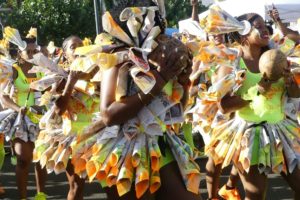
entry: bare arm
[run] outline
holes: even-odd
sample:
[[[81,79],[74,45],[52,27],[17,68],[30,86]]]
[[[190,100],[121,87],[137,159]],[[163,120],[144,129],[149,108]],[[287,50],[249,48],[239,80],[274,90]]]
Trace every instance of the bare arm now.
[[[278,10],[274,7],[272,11],[271,10],[269,14],[270,16],[276,24],[279,29],[282,33],[282,34],[295,42],[299,42],[300,38],[300,37],[299,33],[288,28],[284,25],[280,18]]]
[[[248,105],[249,103],[249,101],[247,101],[241,98],[240,96],[236,95],[230,96],[228,93],[227,95],[223,97],[218,105],[219,108],[222,113],[226,114],[240,109]],[[228,74],[232,72],[232,69],[227,67],[221,67],[218,71],[217,76],[217,80],[219,80]]]
[[[115,92],[116,94],[117,80],[118,75],[119,67],[117,66],[107,70],[103,74],[103,78],[101,84],[101,106],[100,110],[101,110],[102,119],[105,125],[109,126],[123,123],[136,116],[139,111],[143,108],[144,104],[150,103],[153,97],[151,96],[153,95],[157,95],[162,89],[165,83],[156,71],[152,71],[156,79],[156,86],[152,89],[151,94],[146,95],[141,92],[132,96],[124,97],[117,102]]]
[[[69,73],[67,81],[64,89],[62,94],[57,100],[55,104],[56,108],[56,113],[60,114],[59,115],[63,114],[66,110],[68,105],[69,100],[71,97],[74,87],[76,83],[79,79],[85,80],[89,80],[98,72],[99,68],[96,68],[89,73],[85,73],[77,71],[72,71]]]
[[[198,0],[191,0],[192,9],[192,13],[191,18],[195,21],[199,22],[198,9]]]

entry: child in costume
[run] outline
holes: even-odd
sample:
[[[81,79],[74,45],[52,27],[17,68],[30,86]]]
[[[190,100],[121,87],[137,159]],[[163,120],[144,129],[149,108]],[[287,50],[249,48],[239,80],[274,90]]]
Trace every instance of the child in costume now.
[[[246,192],[246,199],[264,199],[267,179],[266,173],[274,172],[281,173],[295,192],[296,199],[299,198],[299,187],[297,183],[299,181],[298,154],[298,147],[299,127],[298,123],[284,114],[284,96],[299,98],[300,92],[298,87],[288,69],[282,74],[280,79],[276,81],[269,79],[271,76],[261,74],[259,64],[259,60],[262,54],[266,51],[269,40],[269,34],[262,17],[253,13],[238,16],[238,20],[248,20],[252,26],[251,32],[243,36],[238,33],[234,33],[230,35],[241,45],[242,56],[240,62],[240,68],[246,71],[245,81],[235,94],[223,97],[220,103],[220,108],[224,113],[235,112],[235,117],[227,122],[216,127],[212,131],[212,139],[206,147],[207,154],[213,157],[215,164],[222,164],[222,167],[229,165],[231,160],[239,170],[239,174]],[[220,69],[219,75],[221,78],[233,70],[225,67]],[[272,59],[271,63],[276,63]],[[264,82],[268,82],[267,86]]]
[[[191,109],[191,111],[198,113],[200,117],[194,115],[195,118],[194,123],[194,130],[198,130],[201,134],[205,142],[209,142],[209,132],[207,128],[212,126],[216,118],[215,115],[217,114],[221,117],[220,113],[217,113],[217,106],[213,107],[213,103],[209,102],[211,109],[211,113],[214,113],[212,117],[208,114],[208,109],[201,111],[200,102],[205,102],[205,98],[201,97],[201,93],[211,86],[212,82],[214,82],[218,69],[218,65],[227,65],[224,63],[217,64],[213,64],[208,68],[203,71],[205,64],[209,65],[210,60],[205,60],[205,55],[203,50],[203,46],[200,41],[198,48],[194,49],[193,53],[194,57],[193,71],[190,78],[193,82],[192,91],[197,91],[197,102]],[[212,157],[208,157],[208,161],[206,165],[206,178],[208,194],[208,198],[213,199],[218,197],[218,195],[225,199],[239,200],[240,198],[239,194],[236,188],[237,183],[239,179],[238,172],[233,165],[230,176],[226,184],[219,191],[219,178],[221,174],[221,165],[214,165]],[[207,37],[206,40],[212,43],[206,47],[208,56],[211,52],[223,52],[218,55],[210,55],[211,58],[216,57],[221,57],[226,51],[222,51],[222,48],[226,49],[229,45],[226,41],[227,34],[219,33],[221,34],[215,34],[207,33]],[[192,10],[192,19],[199,22],[198,11],[198,0],[191,0]],[[235,57],[233,52],[228,51],[228,48],[227,52],[232,54],[233,57]],[[230,188],[232,190],[227,190],[226,188]],[[208,107],[203,105],[203,108]],[[192,46],[190,43],[188,46]],[[206,111],[206,113],[201,113]],[[190,41],[192,43],[194,42]]]
[[[41,129],[43,129],[39,135],[34,152],[34,161],[39,163],[46,168],[49,173],[54,171],[57,174],[66,172],[70,187],[68,194],[68,199],[83,199],[83,192],[85,177],[78,172],[79,175],[75,174],[77,165],[76,160],[71,162],[70,158],[74,158],[76,150],[72,148],[72,143],[77,140],[85,127],[91,123],[94,112],[99,112],[99,104],[96,97],[79,87],[81,82],[85,84],[91,80],[99,68],[97,67],[89,73],[80,72],[70,67],[77,57],[75,54],[75,49],[83,45],[82,40],[76,36],[69,36],[63,43],[63,49],[66,62],[63,64],[64,70],[51,61],[46,57],[40,56],[36,58],[37,63],[48,63],[47,67],[49,71],[46,74],[45,79],[34,83],[31,87],[36,87],[42,90],[46,89],[52,85],[52,89],[46,92],[44,98],[46,104],[50,105],[49,110],[43,117],[40,122]],[[50,101],[51,96],[56,97]],[[48,77],[51,81],[47,82]]]
[[[35,140],[39,130],[36,124],[42,111],[37,105],[35,100],[36,98],[36,93],[28,87],[31,82],[40,78],[42,74],[30,74],[29,71],[33,65],[27,61],[32,58],[33,54],[39,51],[34,38],[32,39],[27,38],[25,41],[21,40],[20,36],[17,30],[9,27],[4,28],[4,35],[5,39],[15,44],[19,47],[19,58],[18,63],[8,57],[1,57],[2,69],[6,68],[6,70],[2,70],[1,76],[8,75],[6,79],[2,79],[1,84],[1,97],[0,95],[1,102],[5,110],[1,112],[1,120],[0,131],[4,133],[7,141],[11,141],[13,146],[13,150],[17,160],[16,167],[17,184],[21,199],[25,199],[27,194],[27,184],[28,172],[32,159],[32,154]],[[36,171],[38,192],[42,192],[44,184],[42,179],[44,171],[40,169],[40,167],[36,166]]]
[[[183,121],[182,114],[182,106],[185,98],[184,89],[188,83],[188,79],[191,69],[191,56],[185,46],[179,41],[168,37],[162,34],[164,29],[160,12],[164,9],[163,1],[145,1],[120,1],[113,9],[103,15],[103,28],[113,39],[113,44],[121,47],[114,49],[111,53],[101,54],[102,59],[108,62],[99,65],[104,68],[101,84],[101,119],[94,123],[101,122],[108,126],[98,132],[97,139],[92,148],[91,156],[86,164],[86,172],[91,182],[95,178],[101,181],[107,193],[109,199],[149,199],[152,193],[154,199],[200,199],[199,192],[200,175],[198,166],[194,161],[194,154],[192,148],[177,136],[175,124]]]

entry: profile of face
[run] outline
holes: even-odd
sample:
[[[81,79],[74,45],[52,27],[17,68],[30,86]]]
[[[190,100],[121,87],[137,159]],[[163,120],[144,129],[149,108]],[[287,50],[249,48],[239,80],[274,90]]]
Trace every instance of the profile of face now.
[[[35,54],[39,52],[38,47],[35,43],[28,43],[26,49],[22,51],[20,51],[20,56],[22,59],[27,61],[28,60],[32,59]]]
[[[268,45],[270,37],[268,29],[262,17],[259,16],[253,21],[252,26],[252,30],[246,37],[249,43],[249,44],[254,45],[261,46],[259,47],[264,47]]]
[[[76,59],[77,56],[75,54],[75,50],[78,46],[79,47],[83,46],[83,43],[81,39],[77,37],[72,37],[66,44],[63,48],[64,52],[64,55],[67,60],[67,61],[71,63],[72,62]]]
[[[225,42],[225,38],[224,34],[219,34],[217,35],[209,35],[208,40],[209,38],[209,41],[213,42],[217,45],[224,44]]]

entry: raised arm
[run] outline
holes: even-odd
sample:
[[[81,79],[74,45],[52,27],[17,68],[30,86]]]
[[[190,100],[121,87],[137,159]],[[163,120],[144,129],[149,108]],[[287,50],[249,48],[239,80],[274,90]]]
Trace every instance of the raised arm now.
[[[270,16],[276,24],[279,29],[282,33],[282,34],[295,42],[299,42],[300,40],[300,34],[296,31],[294,31],[286,27],[282,21],[279,15],[279,14],[278,10],[274,7],[272,11],[271,10],[269,14]]]
[[[62,94],[57,100],[55,104],[56,108],[56,114],[57,112],[60,116],[61,115],[66,111],[70,97],[71,97],[74,87],[76,83],[79,79],[84,80],[88,80],[92,79],[95,74],[99,71],[99,68],[97,67],[89,73],[85,73],[77,71],[70,71],[65,87]]]
[[[199,22],[198,9],[198,0],[191,0],[192,12],[191,18],[195,21]]]

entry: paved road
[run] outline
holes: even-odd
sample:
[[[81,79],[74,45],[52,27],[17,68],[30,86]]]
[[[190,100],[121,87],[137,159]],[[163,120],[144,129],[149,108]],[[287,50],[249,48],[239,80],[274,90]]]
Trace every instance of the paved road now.
[[[18,199],[18,192],[16,186],[15,179],[14,166],[11,165],[9,156],[7,156],[5,162],[0,178],[0,181],[4,187],[6,191],[6,195],[0,199],[7,199],[11,200]],[[68,189],[68,185],[65,174],[56,175],[50,174],[48,178],[46,189],[49,196],[48,200],[49,199],[62,200],[66,199]],[[281,177],[277,175],[270,175],[269,182],[269,187],[267,195],[267,200],[283,200],[292,199],[292,192],[289,188],[287,184],[283,181]],[[85,199],[90,200],[105,200],[106,196],[100,186],[96,181],[90,184],[86,183],[85,194]],[[34,175],[33,168],[32,166],[30,173],[29,180],[28,195],[32,200],[35,193],[35,180]],[[207,199],[207,191],[203,188],[206,188],[204,178],[201,182],[201,191],[203,199]],[[227,180],[228,174],[228,170],[225,170],[224,174],[221,178],[222,185]],[[204,171],[205,159],[199,162],[203,173]]]

